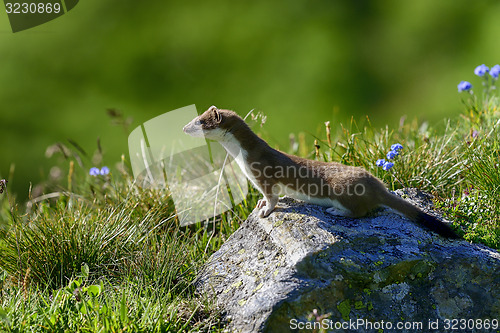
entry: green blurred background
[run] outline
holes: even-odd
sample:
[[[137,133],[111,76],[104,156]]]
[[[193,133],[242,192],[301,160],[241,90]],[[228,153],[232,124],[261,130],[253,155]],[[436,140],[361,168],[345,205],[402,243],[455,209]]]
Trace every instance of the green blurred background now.
[[[46,179],[54,160],[45,156],[46,147],[71,138],[90,153],[96,150],[96,142],[99,137],[105,154],[102,165],[114,166],[127,151],[127,130],[112,125],[105,109],[114,108],[133,118],[129,131],[154,116],[194,103],[200,112],[211,105],[232,109],[243,115],[253,108],[268,115],[266,126],[267,137],[272,145],[287,148],[289,133],[310,132],[309,138],[323,130],[323,121],[330,120],[334,129],[351,118],[360,119],[367,114],[375,126],[396,125],[401,116],[418,117],[436,124],[445,117],[455,117],[462,109],[456,86],[461,79],[479,85],[472,72],[475,66],[484,63],[490,66],[500,62],[500,1],[482,1],[445,0],[317,1],[167,1],[83,0],[71,11],[57,19],[29,30],[12,34],[5,11],[0,12],[0,177],[8,177],[11,165],[15,163],[15,172],[8,185],[21,198],[27,198],[29,185]]]

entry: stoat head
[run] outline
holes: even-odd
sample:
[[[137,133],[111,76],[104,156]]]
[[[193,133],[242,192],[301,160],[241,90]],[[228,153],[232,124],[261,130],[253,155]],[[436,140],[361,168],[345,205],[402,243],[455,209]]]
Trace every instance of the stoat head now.
[[[183,131],[188,134],[194,137],[203,137],[218,141],[223,141],[228,133],[232,132],[236,128],[246,123],[234,112],[227,110],[222,110],[212,105],[209,109],[199,116],[195,118],[185,126],[184,125]]]

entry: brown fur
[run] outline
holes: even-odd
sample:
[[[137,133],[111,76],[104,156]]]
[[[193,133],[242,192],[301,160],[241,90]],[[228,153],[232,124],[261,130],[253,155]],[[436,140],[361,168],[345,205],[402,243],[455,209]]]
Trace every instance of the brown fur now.
[[[284,153],[272,148],[263,140],[253,133],[246,123],[235,112],[227,110],[220,110],[215,107],[211,107],[185,127],[184,131],[189,134],[200,127],[208,139],[212,136],[228,148],[228,142],[234,146],[234,140],[244,153],[245,158],[244,166],[253,183],[264,194],[264,199],[259,202],[258,207],[262,209],[260,215],[264,217],[269,215],[276,205],[279,195],[277,188],[294,190],[301,196],[306,196],[306,201],[332,207],[339,204],[344,215],[352,217],[359,217],[364,216],[376,208],[383,205],[395,209],[409,218],[446,237],[457,238],[456,234],[444,223],[434,218],[397,196],[390,193],[381,181],[362,168],[343,165],[335,162],[323,162],[309,160]]]

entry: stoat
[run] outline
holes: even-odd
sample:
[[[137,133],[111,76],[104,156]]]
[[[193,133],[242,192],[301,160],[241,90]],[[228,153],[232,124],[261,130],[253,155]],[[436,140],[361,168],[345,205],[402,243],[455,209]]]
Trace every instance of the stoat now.
[[[327,207],[327,213],[355,218],[364,216],[379,206],[387,206],[406,216],[412,220],[445,237],[458,238],[457,234],[446,224],[440,221],[387,190],[384,183],[362,168],[343,165],[335,162],[325,162],[309,160],[284,153],[272,148],[252,131],[242,118],[232,111],[219,109],[213,106],[182,128],[184,132],[195,137],[202,137],[218,141],[236,161],[243,172],[255,187],[263,194],[264,198],[258,201],[259,217],[266,217],[272,212],[278,201],[279,196],[285,194],[291,197],[311,203]]]

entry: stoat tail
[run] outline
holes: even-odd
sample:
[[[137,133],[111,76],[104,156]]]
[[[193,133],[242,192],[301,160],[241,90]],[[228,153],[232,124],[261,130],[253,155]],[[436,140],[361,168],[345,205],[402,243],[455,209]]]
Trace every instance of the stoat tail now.
[[[387,196],[385,196],[383,200],[383,204],[403,214],[412,220],[430,230],[435,232],[444,237],[454,239],[458,239],[460,238],[447,224],[428,214],[424,212],[398,196],[387,192]]]

